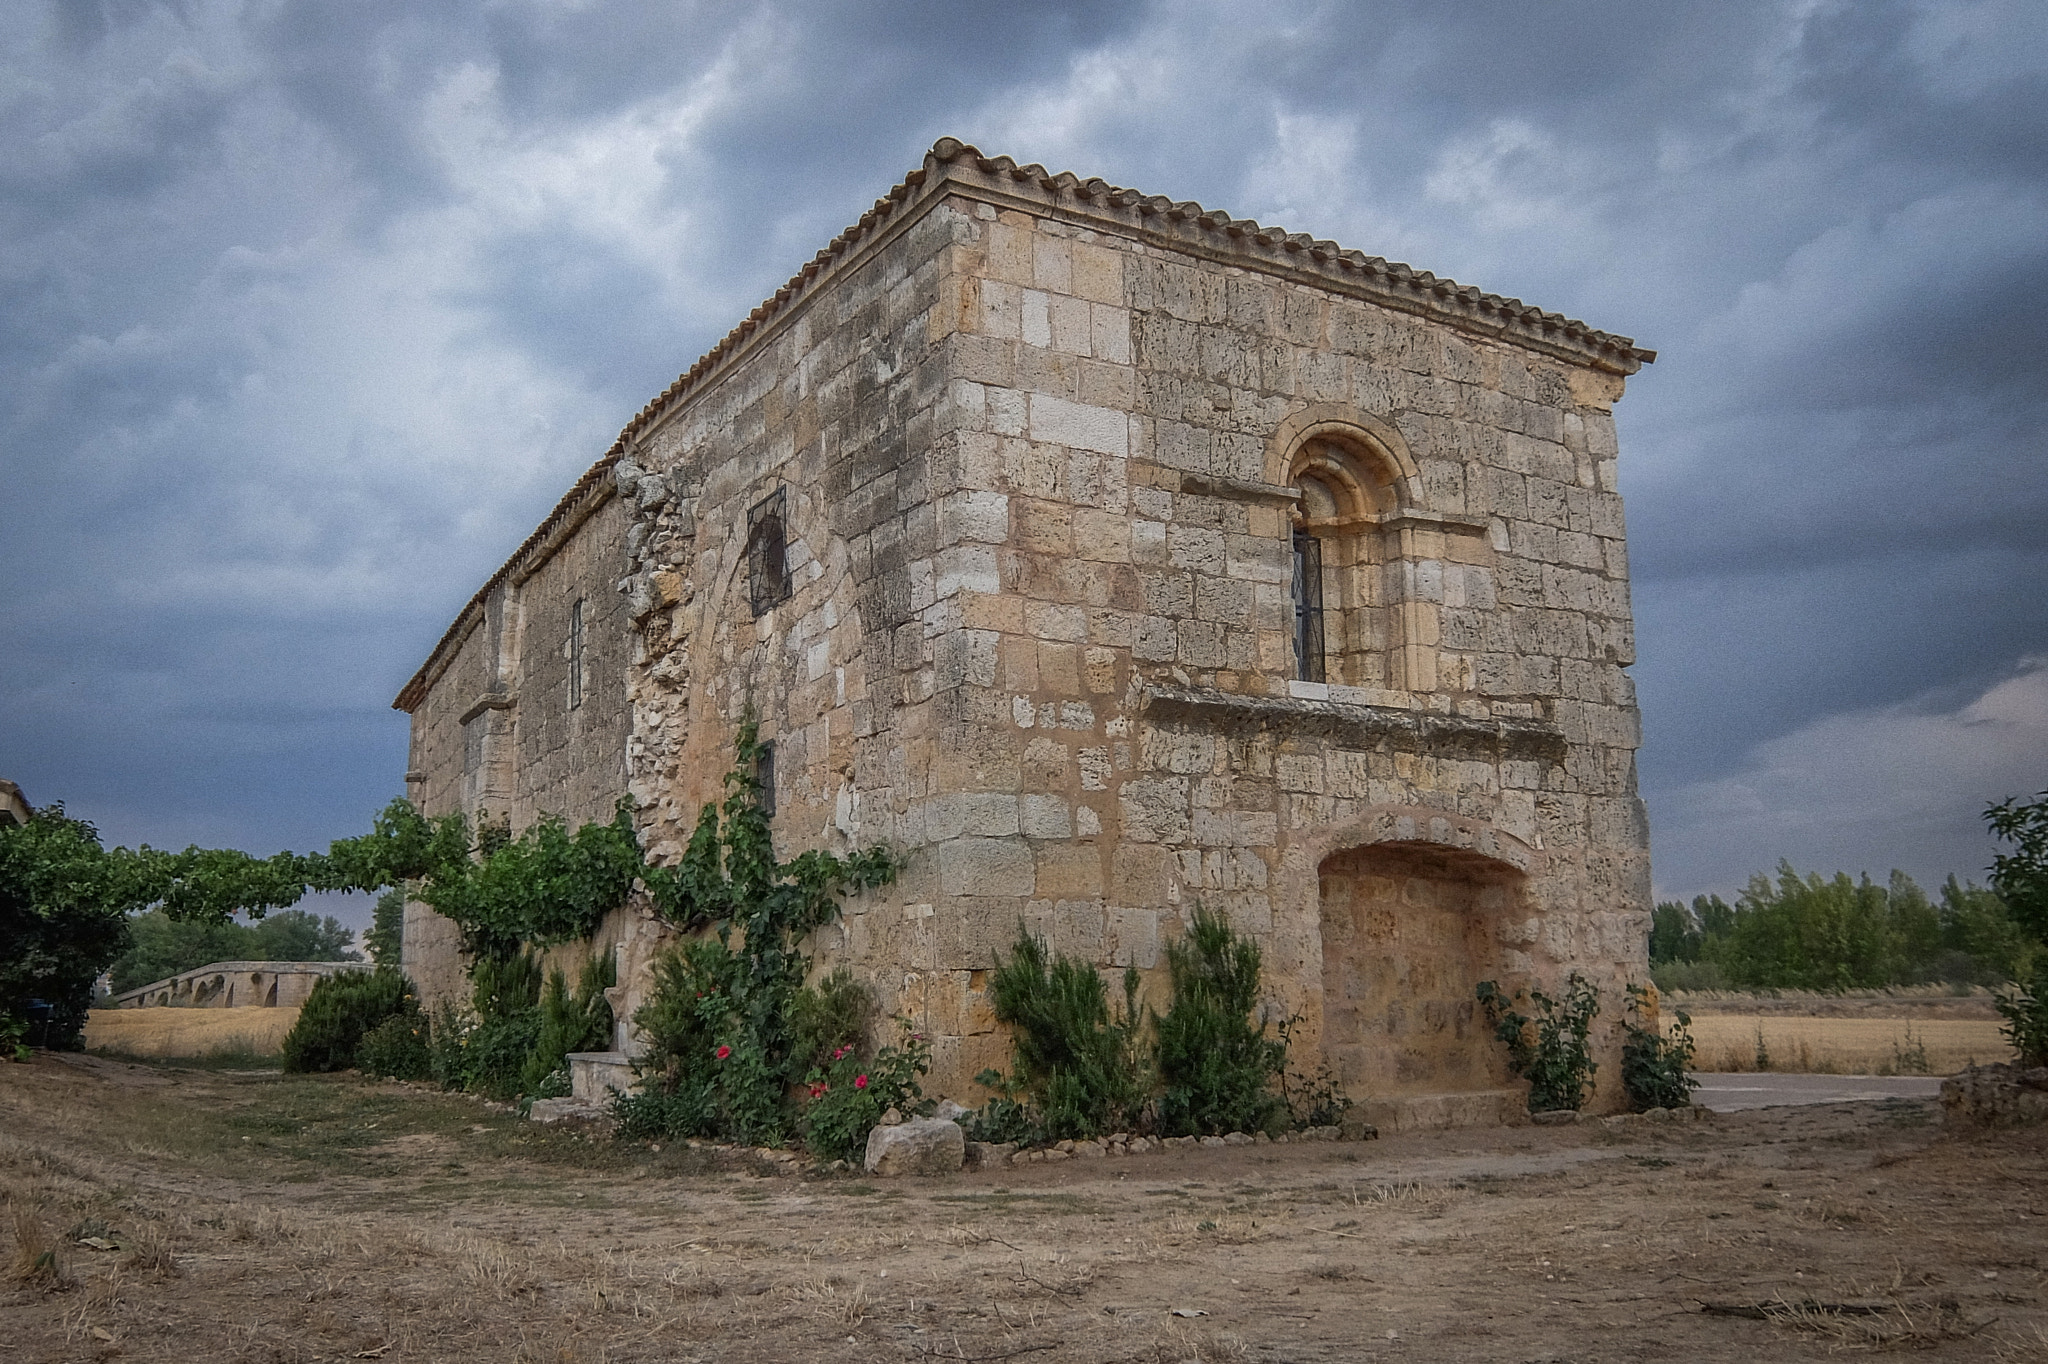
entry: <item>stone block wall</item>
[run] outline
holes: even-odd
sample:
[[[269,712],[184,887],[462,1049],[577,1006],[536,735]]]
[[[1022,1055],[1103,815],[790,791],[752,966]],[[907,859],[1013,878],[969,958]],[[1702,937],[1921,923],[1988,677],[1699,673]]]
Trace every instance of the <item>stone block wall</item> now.
[[[627,429],[612,465],[628,579],[620,618],[628,781],[653,855],[675,857],[730,761],[733,729],[750,707],[774,745],[779,849],[890,844],[907,858],[899,884],[855,900],[818,945],[938,1037],[936,1090],[974,1101],[967,1078],[1006,1057],[985,984],[1021,926],[1109,970],[1135,966],[1159,999],[1164,952],[1198,902],[1223,912],[1264,947],[1271,1006],[1399,1123],[1423,1112],[1487,1110],[1442,1095],[1511,1089],[1476,1030],[1470,986],[1480,977],[1554,985],[1573,968],[1592,975],[1611,1001],[1602,1054],[1613,1061],[1620,983],[1642,972],[1648,901],[1647,831],[1634,786],[1633,646],[1611,406],[1644,353],[1559,319],[1195,209],[1018,170],[943,143],[889,215],[871,214]],[[1297,676],[1293,574],[1297,524],[1325,546],[1329,669],[1321,682]],[[787,513],[788,600],[755,612],[746,547],[754,511],[781,489]],[[595,552],[564,564],[559,601],[601,572]],[[447,737],[422,736],[415,753],[446,787]],[[536,727],[514,770],[548,772],[546,750]],[[619,935],[643,962],[659,931]]]

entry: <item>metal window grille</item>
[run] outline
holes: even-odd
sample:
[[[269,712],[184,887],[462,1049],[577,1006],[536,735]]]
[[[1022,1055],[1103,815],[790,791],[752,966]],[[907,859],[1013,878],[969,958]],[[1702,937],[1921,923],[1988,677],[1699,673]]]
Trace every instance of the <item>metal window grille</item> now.
[[[787,560],[786,529],[786,489],[779,489],[753,507],[749,514],[748,563],[750,598],[753,614],[759,616],[791,596],[791,583]]]
[[[1297,675],[1303,681],[1320,682],[1325,681],[1325,644],[1322,567],[1320,541],[1305,530],[1296,530],[1293,537],[1293,592],[1295,608],[1295,654]]]
[[[756,753],[755,774],[759,787],[761,809],[766,816],[772,819],[776,812],[775,761],[775,746],[772,740],[759,743]]]
[[[578,709],[583,702],[585,633],[584,618],[584,599],[578,599],[571,606],[569,623],[568,656],[568,709]]]

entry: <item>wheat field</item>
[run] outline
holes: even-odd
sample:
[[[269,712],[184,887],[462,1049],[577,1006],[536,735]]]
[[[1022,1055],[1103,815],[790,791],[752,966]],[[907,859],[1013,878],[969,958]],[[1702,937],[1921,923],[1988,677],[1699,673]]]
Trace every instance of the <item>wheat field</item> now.
[[[1754,1072],[1863,1075],[1951,1074],[1969,1065],[2009,1060],[2012,1054],[1996,1019],[1849,1017],[1807,1017],[1752,1013],[1694,1014],[1690,1029],[1697,1046],[1693,1069],[1704,1072]]]
[[[298,1007],[179,1008],[173,1007],[92,1010],[85,1027],[86,1048],[145,1058],[203,1058],[237,1053],[272,1058],[280,1053],[284,1038],[299,1015]]]

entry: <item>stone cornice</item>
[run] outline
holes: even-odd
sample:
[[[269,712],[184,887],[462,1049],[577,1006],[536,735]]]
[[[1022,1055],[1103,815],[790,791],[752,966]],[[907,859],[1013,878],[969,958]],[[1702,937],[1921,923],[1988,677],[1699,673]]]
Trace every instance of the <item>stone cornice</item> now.
[[[1261,730],[1292,736],[1320,738],[1348,747],[1501,759],[1562,759],[1568,746],[1563,732],[1552,722],[1533,719],[1476,718],[1384,706],[1239,694],[1206,689],[1146,686],[1138,712],[1147,722],[1238,731]]]

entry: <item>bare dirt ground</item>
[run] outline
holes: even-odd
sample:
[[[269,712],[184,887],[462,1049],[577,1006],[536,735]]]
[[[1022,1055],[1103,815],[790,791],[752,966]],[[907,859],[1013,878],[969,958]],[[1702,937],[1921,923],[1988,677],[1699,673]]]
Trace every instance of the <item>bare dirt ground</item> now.
[[[43,1057],[0,1069],[0,1188],[25,1249],[0,1287],[0,1356],[8,1360],[851,1361],[1791,1360],[1909,1348],[1937,1360],[2048,1360],[2048,1132],[1950,1135],[1926,1100],[1725,1114],[1712,1122],[1509,1129],[1401,1136],[1370,1143],[1178,1151],[924,1180],[811,1179],[719,1165],[703,1151],[597,1141],[444,1095],[351,1077],[295,1077]],[[47,1248],[62,1279],[34,1275]]]

